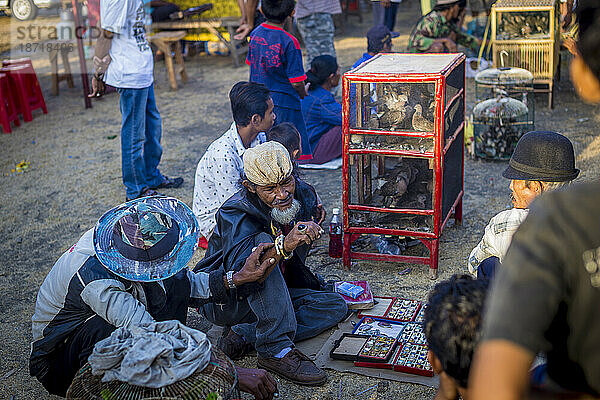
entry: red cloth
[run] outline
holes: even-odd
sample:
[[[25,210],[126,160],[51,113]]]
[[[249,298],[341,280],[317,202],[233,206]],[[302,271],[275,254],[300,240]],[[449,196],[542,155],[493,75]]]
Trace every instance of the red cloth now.
[[[200,236],[198,243],[198,247],[199,247],[203,249],[207,249],[208,246],[208,242],[206,238],[202,236]]]

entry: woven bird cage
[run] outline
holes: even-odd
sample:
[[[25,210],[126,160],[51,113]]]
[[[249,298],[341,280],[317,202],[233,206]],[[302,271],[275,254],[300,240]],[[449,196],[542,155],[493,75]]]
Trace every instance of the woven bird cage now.
[[[526,104],[520,101],[510,97],[501,96],[496,98],[486,100],[477,104],[473,110],[473,118],[475,150],[475,155],[481,158],[492,159],[508,159],[510,158],[519,139],[524,133],[533,130],[533,122],[528,119],[528,110]]]
[[[506,65],[526,69],[533,74],[535,84],[547,85],[547,89],[541,90],[548,93],[549,107],[552,107],[552,93],[559,64],[559,15],[558,2],[554,0],[498,0],[492,7],[491,21],[492,25],[493,65],[500,66],[501,54],[505,55]]]
[[[187,378],[161,388],[150,388],[130,385],[119,381],[101,382],[101,376],[92,375],[90,364],[86,363],[77,373],[67,393],[67,399],[88,400],[115,400],[119,399],[138,400],[164,399],[171,400],[231,400],[239,398],[239,394],[237,374],[234,364],[224,353],[213,347],[210,362],[203,370],[195,372]]]

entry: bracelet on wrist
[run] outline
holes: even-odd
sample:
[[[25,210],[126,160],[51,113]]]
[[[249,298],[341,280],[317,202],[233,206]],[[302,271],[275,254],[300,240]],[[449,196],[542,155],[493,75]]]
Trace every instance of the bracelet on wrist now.
[[[228,271],[226,274],[227,285],[229,289],[235,289],[236,287],[236,286],[233,280],[233,276],[234,272],[232,271]]]
[[[285,237],[282,233],[281,235],[277,236],[275,240],[275,249],[278,255],[279,255],[285,260],[287,260],[291,258],[293,254],[293,251],[289,253],[285,252],[284,243]]]

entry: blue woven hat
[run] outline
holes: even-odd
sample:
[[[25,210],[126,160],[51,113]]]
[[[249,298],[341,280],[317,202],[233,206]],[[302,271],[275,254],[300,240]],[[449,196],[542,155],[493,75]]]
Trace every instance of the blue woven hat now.
[[[98,221],[94,230],[94,244],[97,258],[108,269],[117,275],[127,280],[145,282],[159,281],[169,278],[185,268],[197,248],[199,234],[197,220],[188,206],[174,198],[162,196],[155,196],[136,199],[120,205],[106,212]]]

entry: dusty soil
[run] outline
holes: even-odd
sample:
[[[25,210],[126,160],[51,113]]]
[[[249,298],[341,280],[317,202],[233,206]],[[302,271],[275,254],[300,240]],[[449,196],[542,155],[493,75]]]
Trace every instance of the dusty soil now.
[[[50,97],[47,56],[37,54],[34,60],[46,97],[49,113],[36,112],[33,121],[0,136],[0,290],[0,331],[2,335],[0,350],[0,398],[30,399],[49,398],[40,384],[29,376],[27,364],[31,334],[31,321],[37,290],[56,259],[96,222],[103,212],[123,201],[125,196],[121,180],[119,139],[120,119],[117,95],[112,94],[94,103],[94,109],[85,110],[81,96],[81,80],[76,76],[76,88],[68,90],[62,82],[60,97]],[[157,99],[163,122],[163,157],[160,168],[167,175],[185,177],[185,183],[180,189],[165,191],[191,205],[195,165],[209,144],[227,129],[231,120],[227,94],[233,83],[248,78],[246,67],[233,68],[229,58],[198,56],[185,63],[192,81],[175,92],[169,91],[163,63],[157,64]],[[465,164],[464,223],[459,226],[450,224],[442,234],[439,262],[440,268],[439,281],[466,270],[466,257],[482,235],[484,226],[492,216],[508,206],[508,182],[500,176],[506,162],[488,162],[466,159]],[[600,141],[595,130],[600,122],[599,108],[581,102],[576,96],[566,73],[566,60],[563,60],[563,73],[558,88],[555,109],[545,109],[545,97],[538,97],[536,124],[537,129],[554,129],[566,134],[575,144],[578,166],[582,171],[580,181],[596,179],[600,165]],[[337,275],[345,279],[368,279],[376,294],[423,299],[436,282],[429,280],[426,267],[414,265],[410,273],[399,275],[405,266],[387,263],[354,262],[350,272],[342,270],[340,261],[333,261],[326,256],[323,237],[309,263],[315,271],[325,275]],[[376,384],[378,380],[355,375],[330,372],[328,383],[321,388],[307,389],[281,381],[280,387],[283,399],[338,399],[338,383],[342,381],[342,399],[349,399],[362,390]],[[340,66],[346,71],[367,47],[364,35],[371,23],[371,15],[366,15],[362,23],[350,17],[344,34],[335,39]],[[340,170],[303,172],[305,180],[317,187],[328,210],[341,205],[341,174]],[[414,0],[401,3],[397,29],[403,34],[393,42],[396,49],[404,49],[411,29],[417,18],[418,7]],[[417,385],[391,383],[387,392],[373,395],[382,398],[428,399],[433,397],[434,390]],[[22,159],[31,162],[31,169],[25,173],[11,172]],[[191,325],[207,328],[192,310]],[[467,92],[471,106],[474,89],[471,80]],[[247,366],[254,365],[256,358],[248,357],[241,363]],[[357,398],[375,398],[366,394]]]

